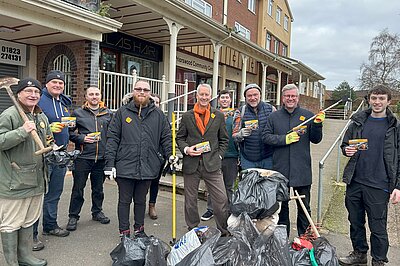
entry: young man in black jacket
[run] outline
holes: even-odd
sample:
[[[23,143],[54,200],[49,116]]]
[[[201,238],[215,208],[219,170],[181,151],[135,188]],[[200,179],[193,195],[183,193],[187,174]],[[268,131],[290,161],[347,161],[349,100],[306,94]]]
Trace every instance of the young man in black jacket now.
[[[367,243],[365,223],[366,223],[365,214],[367,214],[369,228],[371,232],[370,240],[371,246],[372,265],[383,265],[388,262],[387,255],[389,244],[387,230],[387,216],[389,199],[394,205],[400,201],[400,184],[399,163],[400,141],[399,122],[388,108],[391,98],[390,88],[379,84],[368,92],[369,109],[359,112],[352,117],[352,122],[346,132],[341,146],[343,154],[350,158],[344,170],[343,180],[347,185],[345,200],[346,207],[349,213],[348,217],[350,224],[350,237],[352,242],[353,250],[348,256],[339,258],[340,265],[367,265],[367,252],[369,248]],[[357,145],[357,140],[364,139],[363,146]]]
[[[289,179],[289,186],[305,197],[302,201],[310,214],[310,194],[312,178],[310,147],[310,143],[318,144],[322,139],[322,123],[325,117],[323,112],[319,113],[313,121],[299,130],[291,130],[314,115],[313,113],[298,106],[299,98],[299,91],[296,85],[292,84],[288,84],[282,88],[282,97],[283,107],[270,115],[263,133],[262,138],[265,143],[273,146],[273,170],[280,172]],[[297,228],[299,236],[304,234],[309,224],[308,220],[299,203],[297,201]],[[288,201],[283,201],[279,215],[279,224],[285,224],[288,236],[290,232],[289,207]]]
[[[80,212],[84,202],[84,189],[90,173],[90,178],[92,194],[92,219],[103,224],[108,224],[111,220],[102,213],[102,206],[104,198],[103,185],[105,178],[104,172],[105,159],[106,133],[110,122],[112,118],[112,111],[107,108],[101,100],[101,91],[96,87],[88,87],[85,96],[86,101],[83,106],[75,110],[72,116],[76,118],[75,126],[70,128],[70,140],[75,143],[75,149],[79,149],[81,153],[74,162],[73,179],[73,185],[69,209],[69,220],[66,228],[69,232],[76,230]]]

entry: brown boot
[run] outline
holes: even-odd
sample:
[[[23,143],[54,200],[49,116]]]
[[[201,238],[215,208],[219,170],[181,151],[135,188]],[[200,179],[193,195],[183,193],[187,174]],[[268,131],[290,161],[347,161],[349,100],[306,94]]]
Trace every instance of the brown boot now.
[[[148,213],[151,219],[156,220],[158,218],[155,208],[155,203],[149,203],[149,208]]]

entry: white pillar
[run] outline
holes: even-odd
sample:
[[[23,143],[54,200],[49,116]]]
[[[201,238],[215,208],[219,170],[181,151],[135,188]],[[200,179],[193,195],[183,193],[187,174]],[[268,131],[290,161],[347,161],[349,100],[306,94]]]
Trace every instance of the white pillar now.
[[[277,91],[276,98],[276,102],[277,108],[279,108],[281,104],[281,76],[282,72],[281,70],[277,70],[278,76]]]
[[[302,75],[303,74],[299,73],[299,77],[298,86],[300,92],[303,93],[302,89],[301,88],[302,79]]]
[[[262,101],[266,101],[266,83],[267,69],[268,65],[263,63],[261,63],[262,65],[262,82],[261,86],[262,92],[261,99]]]
[[[306,95],[309,96],[309,92],[310,88],[309,89],[310,85],[310,82],[308,77],[307,76],[306,85]]]
[[[170,36],[170,51],[169,74],[169,80],[168,99],[175,97],[175,89],[176,69],[176,59],[177,43],[177,39],[179,31],[179,30],[183,28],[183,26],[169,19],[164,17],[163,19],[167,22],[169,28]],[[174,104],[171,100],[168,104],[168,117],[171,121],[172,117],[172,113],[174,110]]]
[[[240,100],[241,98],[240,102],[243,103],[245,102],[244,93],[245,88],[246,84],[247,65],[248,58],[249,57],[241,53],[242,61],[242,70],[241,83]]]
[[[211,40],[211,41],[213,45],[214,54],[213,63],[213,69],[212,92],[212,98],[214,99],[212,102],[212,106],[215,107],[217,106],[217,100],[216,100],[218,89],[218,81],[219,67],[219,63],[220,49],[222,46],[222,44],[220,44],[217,42],[213,40]]]

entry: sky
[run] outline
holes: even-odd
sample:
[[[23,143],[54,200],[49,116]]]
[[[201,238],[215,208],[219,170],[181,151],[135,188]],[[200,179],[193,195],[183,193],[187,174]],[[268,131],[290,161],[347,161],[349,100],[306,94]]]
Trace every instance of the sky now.
[[[294,20],[292,24],[291,57],[300,61],[326,78],[322,83],[326,85],[329,90],[334,90],[342,81],[346,81],[352,86],[359,87],[360,68],[363,62],[367,62],[371,43],[373,38],[386,28],[392,34],[400,34],[400,0],[386,0],[382,1],[370,0],[288,0]]]

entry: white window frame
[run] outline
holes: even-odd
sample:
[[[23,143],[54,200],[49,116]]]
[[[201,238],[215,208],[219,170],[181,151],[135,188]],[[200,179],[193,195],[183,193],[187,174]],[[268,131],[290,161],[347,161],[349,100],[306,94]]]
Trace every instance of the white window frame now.
[[[274,1],[272,0],[268,0],[268,15],[272,17],[273,5]]]
[[[288,56],[287,53],[288,49],[286,45],[283,44],[282,47],[282,55],[286,57]]]
[[[189,5],[196,10],[204,14],[209,17],[212,17],[212,5],[207,2],[203,0],[185,0],[185,3]]]
[[[256,0],[248,0],[248,10],[255,14],[256,12]]]
[[[235,22],[235,27],[238,34],[249,40],[251,39],[251,31],[239,23],[237,22]]]
[[[269,52],[271,49],[271,33],[270,35],[267,31],[266,38],[266,48]]]
[[[288,31],[289,25],[289,18],[286,14],[284,17],[284,28],[287,32]]]
[[[274,52],[275,54],[279,54],[279,42],[276,38],[274,41]]]
[[[281,22],[281,17],[282,9],[278,7],[277,6],[276,15],[276,21],[280,26]]]

